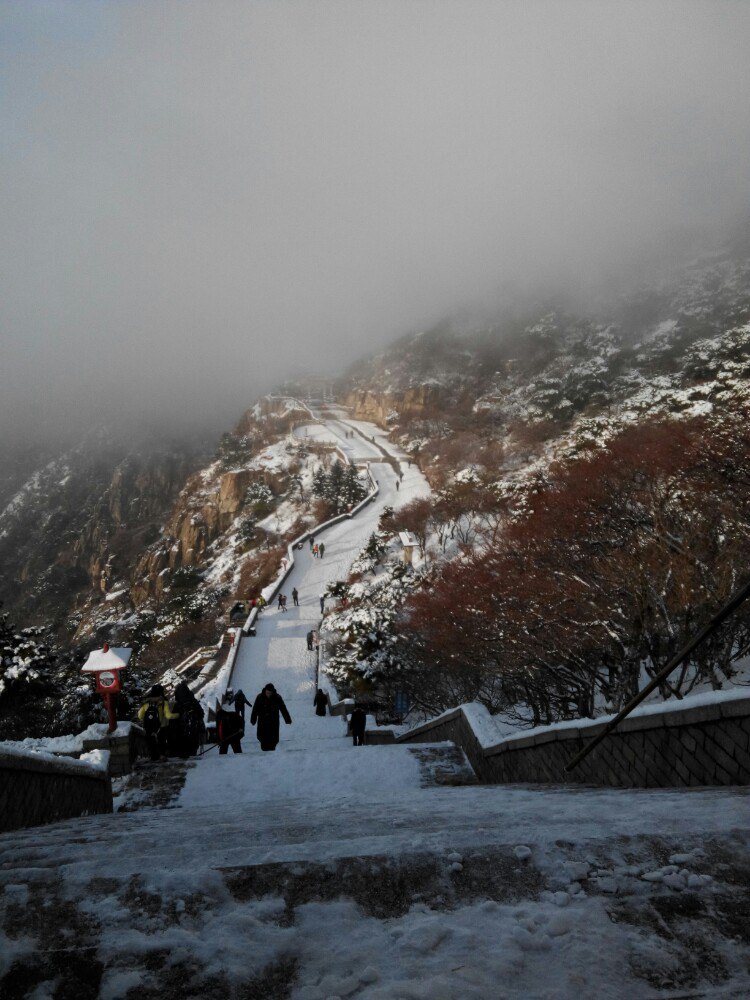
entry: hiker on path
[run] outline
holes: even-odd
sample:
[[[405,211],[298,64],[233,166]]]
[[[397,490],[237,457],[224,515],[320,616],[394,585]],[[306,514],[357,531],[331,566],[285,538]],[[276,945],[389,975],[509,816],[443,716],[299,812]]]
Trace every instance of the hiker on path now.
[[[352,713],[350,720],[350,729],[353,739],[353,746],[363,746],[365,741],[366,713],[362,708],[356,707]]]
[[[396,485],[395,483],[397,492],[400,490],[400,483],[398,479],[397,478]]]
[[[189,687],[186,681],[182,681],[175,687],[175,709],[179,714],[177,744],[177,752],[184,760],[197,753],[205,731],[204,718],[204,710]]]
[[[285,594],[279,594],[278,601],[278,609],[283,612],[286,612],[287,608],[286,609],[287,599]]]
[[[311,651],[313,650],[313,644],[314,634],[313,630],[309,630],[306,636],[307,644],[307,649]]]
[[[315,542],[314,536],[311,535],[309,539],[310,550],[313,551]]]
[[[320,543],[318,547],[319,558],[323,559],[325,550],[325,545],[324,543]]]
[[[250,722],[251,726],[257,724],[257,737],[263,751],[274,751],[279,741],[279,716],[282,715],[287,725],[292,725],[292,720],[281,696],[277,693],[273,684],[269,683],[263,689],[257,697],[253,706]]]
[[[294,606],[299,607],[299,595],[297,590],[295,586],[292,591],[292,595],[293,601]]]
[[[227,755],[230,746],[235,754],[242,754],[241,740],[244,735],[244,721],[238,712],[219,707],[216,714],[217,732],[217,739],[219,746],[219,755]]]
[[[263,610],[267,604],[267,602],[263,595],[261,594],[258,599],[258,610],[259,612]]]
[[[156,684],[147,693],[146,700],[138,712],[138,718],[143,724],[149,747],[152,761],[167,760],[168,746],[168,733],[169,719],[179,719],[179,713],[173,713],[169,707],[164,688],[161,684]]]
[[[321,614],[323,614],[325,609],[325,594],[320,594],[319,596],[320,604],[320,608]]]
[[[245,707],[251,705],[250,701],[246,697],[240,688],[234,696],[233,701],[234,710],[239,714],[243,721],[244,726],[245,712]]]
[[[314,698],[314,704],[316,715],[322,717],[327,714],[328,702],[328,697],[319,687]]]
[[[316,543],[313,547],[312,554],[313,552],[313,557],[316,558],[318,557],[319,549],[318,545]]]

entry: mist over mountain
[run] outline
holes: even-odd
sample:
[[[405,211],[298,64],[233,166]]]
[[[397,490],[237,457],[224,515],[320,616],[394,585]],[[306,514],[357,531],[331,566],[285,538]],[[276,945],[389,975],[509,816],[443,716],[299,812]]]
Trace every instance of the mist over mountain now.
[[[750,74],[746,57],[750,12],[746,4],[605,3],[373,5],[238,5],[217,13],[214,5],[35,3],[1,6],[4,79],[0,164],[5,180],[0,208],[2,231],[0,421],[6,441],[73,443],[96,423],[218,430],[232,424],[251,399],[283,378],[337,370],[372,348],[466,311],[493,315],[509,304],[555,294],[580,304],[655,276],[715,241],[749,208]]]

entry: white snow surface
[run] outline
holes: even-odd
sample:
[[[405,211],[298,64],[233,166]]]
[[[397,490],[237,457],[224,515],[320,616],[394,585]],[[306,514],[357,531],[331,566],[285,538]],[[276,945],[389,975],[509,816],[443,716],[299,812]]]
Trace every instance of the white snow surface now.
[[[14,750],[25,753],[40,753],[49,756],[56,754],[74,754],[82,751],[84,741],[105,739],[108,735],[108,725],[104,723],[93,723],[79,734],[56,737],[29,737],[19,741],[0,741],[0,750],[9,752]],[[130,722],[120,721],[111,737],[116,738],[128,736],[132,725]]]
[[[0,754],[19,759],[43,760],[56,764],[60,770],[78,773],[90,773],[91,771],[106,772],[108,768],[109,750],[93,750],[81,755],[80,758],[56,754],[42,750],[25,748],[12,741],[0,742]]]

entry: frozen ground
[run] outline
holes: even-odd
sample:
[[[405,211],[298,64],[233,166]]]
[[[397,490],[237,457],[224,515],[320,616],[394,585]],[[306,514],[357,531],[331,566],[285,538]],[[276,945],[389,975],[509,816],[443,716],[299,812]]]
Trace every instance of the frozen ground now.
[[[118,806],[136,811],[73,820],[0,836],[0,994],[5,998],[217,998],[405,1000],[546,1000],[747,997],[750,993],[748,820],[750,800],[746,789],[663,791],[525,787],[435,786],[440,761],[462,781],[461,764],[448,746],[351,747],[339,718],[318,718],[313,714],[314,662],[303,635],[319,618],[319,595],[327,581],[343,577],[386,504],[404,501],[426,487],[415,470],[404,469],[403,489],[396,495],[393,468],[383,461],[373,466],[382,494],[359,517],[325,532],[326,555],[322,562],[303,549],[286,588],[289,611],[265,610],[255,638],[243,641],[232,684],[251,697],[270,679],[286,698],[293,720],[275,754],[263,754],[250,734],[242,756],[209,754],[196,764],[147,767],[120,784]],[[297,584],[302,607],[291,608],[291,588]]]
[[[338,771],[332,784],[302,775],[291,779],[300,754],[287,749],[264,759],[259,751],[193,768],[177,807],[71,821],[0,838],[0,870],[5,930],[0,971],[4,997],[71,995],[182,997],[226,995],[310,998],[556,998],[739,997],[748,995],[747,796],[740,791],[660,792],[422,787],[406,748],[374,747],[332,751],[332,756],[353,761],[351,772]],[[276,787],[269,765],[283,774]],[[71,952],[86,959],[80,965],[70,961]]]

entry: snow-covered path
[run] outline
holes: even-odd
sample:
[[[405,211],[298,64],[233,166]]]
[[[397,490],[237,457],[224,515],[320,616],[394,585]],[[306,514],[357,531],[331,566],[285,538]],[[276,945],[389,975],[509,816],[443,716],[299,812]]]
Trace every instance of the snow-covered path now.
[[[299,437],[306,431],[317,439],[336,443],[372,463],[372,471],[380,489],[377,497],[354,517],[320,532],[314,540],[325,543],[324,558],[314,558],[308,543],[295,553],[295,566],[282,587],[288,599],[286,613],[273,605],[265,609],[258,619],[255,637],[243,639],[231,679],[233,691],[240,689],[253,700],[267,682],[273,683],[285,701],[293,720],[292,726],[281,725],[281,740],[279,750],[307,748],[321,740],[341,741],[344,724],[340,718],[316,717],[313,710],[316,653],[307,649],[306,634],[319,626],[321,618],[320,598],[330,583],[347,578],[352,563],[378,525],[380,515],[386,504],[396,508],[417,496],[426,494],[430,490],[420,471],[404,462],[398,490],[396,473],[376,446],[357,435],[347,440],[345,425],[337,419],[296,429]],[[292,604],[292,591],[296,588],[299,594],[299,608]],[[392,448],[395,460],[402,457]],[[258,749],[253,740],[248,748]]]

